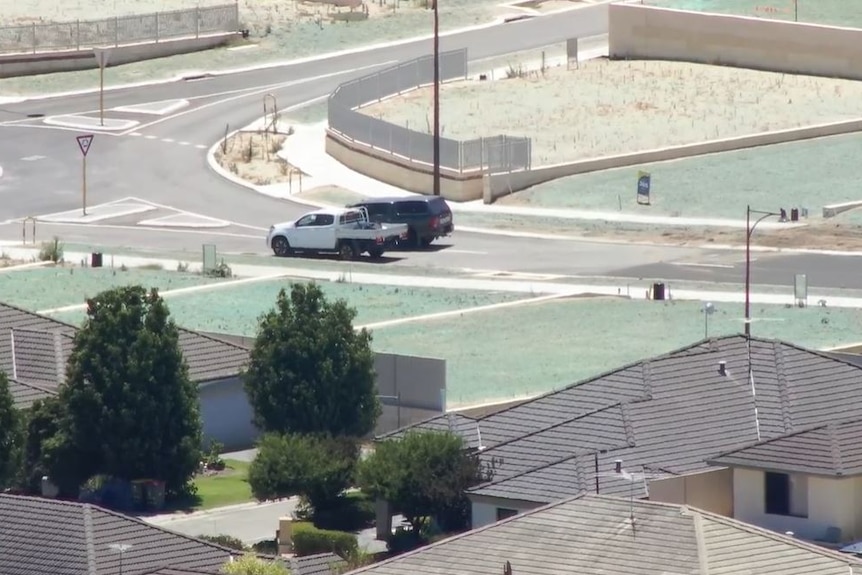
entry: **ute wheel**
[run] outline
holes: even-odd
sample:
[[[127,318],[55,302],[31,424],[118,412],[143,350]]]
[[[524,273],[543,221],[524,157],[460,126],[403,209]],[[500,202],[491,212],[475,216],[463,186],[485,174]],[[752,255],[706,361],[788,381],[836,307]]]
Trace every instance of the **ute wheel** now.
[[[286,257],[292,254],[292,250],[287,239],[281,236],[277,236],[272,240],[271,244],[274,254],[278,257]]]
[[[428,248],[431,244],[433,240],[433,238],[428,237],[430,238],[422,238],[420,241],[421,247],[426,248]]]
[[[339,248],[339,255],[342,260],[351,260],[355,259],[357,255],[357,251],[351,242],[343,242]]]
[[[377,259],[381,258],[384,252],[383,248],[374,247],[376,248],[371,248],[368,252],[370,257],[373,259]]]

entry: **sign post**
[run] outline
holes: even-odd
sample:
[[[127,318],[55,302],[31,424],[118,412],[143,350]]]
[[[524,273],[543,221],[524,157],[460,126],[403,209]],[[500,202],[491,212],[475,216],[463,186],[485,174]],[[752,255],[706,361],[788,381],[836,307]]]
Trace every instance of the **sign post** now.
[[[104,87],[104,71],[106,66],[107,66],[110,54],[110,48],[93,48],[94,55],[99,65],[100,85],[99,93],[100,111],[100,126],[104,126],[104,101],[103,97]]]
[[[86,158],[94,137],[93,135],[84,135],[80,136],[77,136],[76,139],[82,154],[82,212],[85,217],[87,214],[87,191],[86,168]]]

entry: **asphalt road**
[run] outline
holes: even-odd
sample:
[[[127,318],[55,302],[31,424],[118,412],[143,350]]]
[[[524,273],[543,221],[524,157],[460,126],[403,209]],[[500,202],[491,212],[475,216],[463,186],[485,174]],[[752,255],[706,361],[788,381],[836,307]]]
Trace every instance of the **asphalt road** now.
[[[205,151],[228,131],[244,126],[261,115],[264,94],[275,94],[280,111],[326,97],[339,83],[381,67],[430,53],[431,41],[424,39],[316,60],[194,80],[185,80],[105,92],[106,119],[138,121],[138,126],[113,133],[92,130],[97,133],[87,160],[88,206],[134,196],[185,213],[228,220],[233,225],[215,230],[147,228],[136,224],[100,223],[76,226],[39,223],[39,238],[56,235],[70,243],[199,253],[201,243],[215,243],[222,252],[268,254],[261,237],[271,223],[295,218],[309,208],[288,201],[269,198],[222,179],[207,167]],[[404,265],[567,275],[600,275],[625,278],[741,283],[743,276],[741,252],[520,238],[459,232],[439,250],[395,254],[391,265]],[[15,240],[21,237],[20,218],[80,208],[82,159],[74,138],[84,130],[45,125],[42,118],[27,118],[30,114],[56,116],[73,114],[98,117],[98,93],[87,93],[0,106],[0,223],[0,240]],[[537,48],[573,37],[587,38],[607,32],[607,6],[598,5],[571,12],[448,35],[441,39],[441,49],[467,48],[471,61]],[[811,287],[862,287],[862,280],[854,271],[858,257],[761,255],[753,267],[755,283],[791,285],[793,273],[808,273]],[[119,107],[185,99],[186,105],[162,116],[112,110]]]

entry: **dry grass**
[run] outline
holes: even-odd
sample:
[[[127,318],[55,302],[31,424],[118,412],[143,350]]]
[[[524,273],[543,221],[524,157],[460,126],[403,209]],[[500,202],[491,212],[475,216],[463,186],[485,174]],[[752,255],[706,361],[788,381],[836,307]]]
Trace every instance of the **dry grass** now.
[[[239,0],[240,18],[244,25],[253,31],[265,34],[267,30],[309,22],[313,22],[322,26],[329,23],[361,21],[384,16],[401,8],[424,8],[424,0],[373,0],[366,2],[359,0]],[[170,7],[161,0],[114,0],[108,3],[95,0],[71,0],[49,3],[42,0],[0,0],[0,24],[7,25],[70,21],[148,13],[160,11],[203,7],[230,3],[229,0],[200,0],[193,2],[172,2]]]
[[[287,133],[274,133],[267,131],[241,131],[225,139],[215,152],[215,159],[222,167],[243,179],[257,185],[268,185],[295,181],[302,172],[277,155],[292,130]]]
[[[640,61],[610,61],[603,59],[580,63],[580,69],[567,70],[565,66],[541,69],[538,63],[510,62],[510,78],[494,81],[465,81],[443,85],[441,92],[441,129],[444,136],[464,139],[501,134],[533,137],[533,165],[544,165],[784,129],[862,117],[862,82],[765,72],[726,67],[672,62]],[[362,112],[416,130],[429,132],[432,92],[429,87],[362,108]]]

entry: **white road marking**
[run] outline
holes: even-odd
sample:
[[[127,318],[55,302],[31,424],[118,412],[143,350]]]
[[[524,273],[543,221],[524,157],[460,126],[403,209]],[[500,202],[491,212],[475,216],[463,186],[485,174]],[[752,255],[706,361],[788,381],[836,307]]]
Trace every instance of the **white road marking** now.
[[[201,230],[187,229],[180,229],[160,227],[151,227],[131,225],[107,224],[67,223],[43,222],[42,226],[83,227],[95,229],[108,229],[149,232],[166,233],[189,234],[226,237],[232,238],[260,240],[262,236],[258,235],[241,234],[225,232],[217,232],[210,229]]]
[[[104,118],[104,126],[99,118],[81,115],[66,115],[50,116],[43,119],[45,125],[75,128],[81,130],[120,131],[129,130],[140,123],[134,120],[121,120]]]
[[[157,136],[151,135],[146,135],[145,138],[149,140],[153,140],[157,139]]]
[[[195,147],[199,149],[206,149],[207,147],[207,146],[199,144],[195,145]]]
[[[671,265],[683,267],[694,267],[711,268],[732,269],[736,266],[728,264],[694,263],[696,262],[671,262],[670,261]]]
[[[117,200],[113,203],[120,202],[138,202],[150,205],[156,208],[197,217],[208,217],[171,206],[154,202],[136,197],[128,197],[121,200]],[[230,225],[257,231],[268,231],[268,227],[253,226],[234,222],[229,222]],[[248,236],[251,237],[258,237],[256,236]]]
[[[486,255],[489,253],[483,251],[463,250],[453,248],[445,249],[441,251],[448,253],[466,254],[479,255]]]
[[[21,161],[25,161],[30,162],[39,160],[44,159],[46,159],[46,156],[40,155],[30,155],[32,156],[23,157],[22,156]]]
[[[112,109],[114,111],[163,116],[176,112],[190,105],[189,101],[185,99],[172,99],[162,101],[150,102],[117,107]]]
[[[125,203],[115,202],[110,203],[89,206],[87,215],[84,215],[81,209],[70,210],[36,216],[36,220],[41,223],[89,223],[157,210],[154,206],[139,203],[129,202]]]
[[[144,135],[138,132],[134,132],[128,135],[138,137]]]
[[[183,141],[179,142],[179,145],[183,146],[187,146],[191,144],[190,143],[186,141]]]
[[[228,221],[201,215],[185,213],[177,213],[171,215],[140,221],[136,225],[144,226],[161,227],[159,226],[172,227],[203,228],[219,228],[231,226],[229,221]]]
[[[236,100],[251,96],[267,93],[274,90],[314,82],[320,80],[344,75],[350,73],[367,69],[384,67],[397,62],[397,59],[376,64],[326,74],[282,83],[251,91],[213,102],[210,102],[191,109],[182,111],[172,115],[142,125],[137,129],[144,129],[175,118],[201,110],[220,105]]]
[[[174,142],[174,139],[170,138],[162,138],[161,142],[172,143]]]

